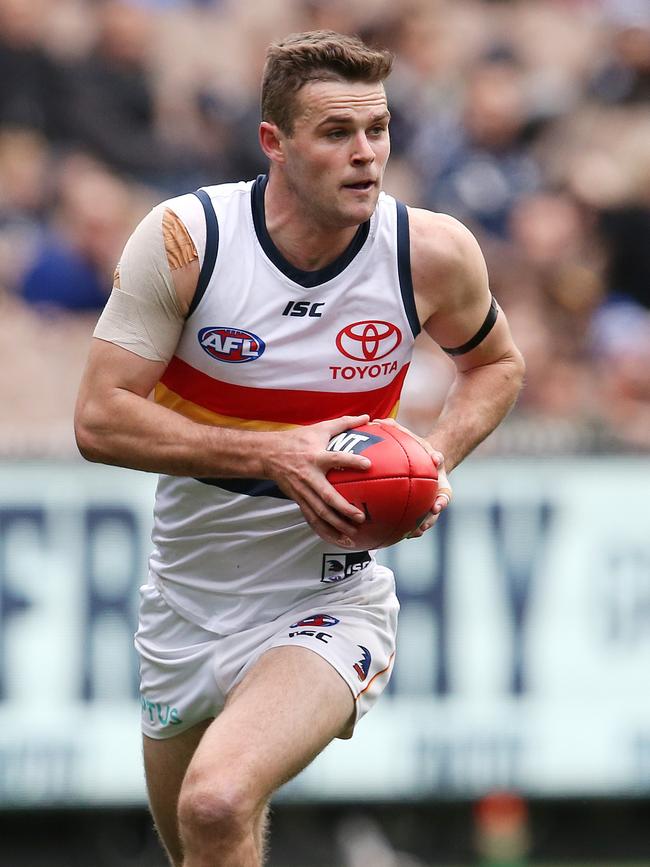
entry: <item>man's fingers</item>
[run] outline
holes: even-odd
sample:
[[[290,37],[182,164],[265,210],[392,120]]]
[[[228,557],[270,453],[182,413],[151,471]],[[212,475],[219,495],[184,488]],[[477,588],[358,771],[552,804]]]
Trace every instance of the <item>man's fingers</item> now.
[[[406,537],[407,539],[418,538],[423,535],[423,533],[433,525],[437,519],[437,518],[431,511],[416,529],[410,532]]]
[[[348,537],[353,534],[357,526],[365,520],[365,514],[341,495],[332,485],[319,481],[313,486],[309,484],[309,480],[305,479],[303,483],[296,486],[293,495],[307,516],[305,506],[309,512],[309,523],[317,533],[332,542],[331,536],[323,535],[332,531],[342,537]]]
[[[303,501],[300,504],[301,510],[307,522],[316,534],[328,542],[339,547],[352,547],[353,543],[351,537],[321,518],[307,502]]]
[[[449,505],[452,499],[452,492],[450,488],[446,487],[438,488],[434,502],[434,513],[438,514]]]
[[[362,471],[366,470],[371,466],[371,462],[367,457],[349,452],[331,452],[327,451],[319,459],[319,463],[325,473],[336,468]]]
[[[353,416],[345,416],[326,422],[330,433],[330,437],[349,429],[361,426],[368,423],[370,419],[370,415],[364,414],[365,415]]]
[[[452,499],[452,492],[451,488],[445,486],[438,489],[432,509],[416,529],[409,534],[406,538],[419,538],[436,523],[442,511],[448,506]]]
[[[398,422],[391,418],[387,418],[383,419],[376,419],[372,421],[396,427],[418,440],[423,447],[432,457],[437,468],[443,465],[444,461],[444,458],[441,452],[437,450],[424,438],[419,436]]]
[[[355,524],[348,521],[341,515],[341,511],[330,508],[324,500],[314,496],[309,501],[305,500],[300,502],[301,509],[311,527],[316,533],[327,541],[341,547],[350,548],[354,547],[354,536],[356,529]],[[357,510],[344,500],[345,504],[350,508],[354,509],[356,518]],[[365,520],[364,514],[360,512],[361,520]]]
[[[328,481],[327,486],[321,493],[322,500],[334,514],[339,514],[357,523],[362,523],[365,519],[365,514],[356,506],[351,503],[332,485]]]

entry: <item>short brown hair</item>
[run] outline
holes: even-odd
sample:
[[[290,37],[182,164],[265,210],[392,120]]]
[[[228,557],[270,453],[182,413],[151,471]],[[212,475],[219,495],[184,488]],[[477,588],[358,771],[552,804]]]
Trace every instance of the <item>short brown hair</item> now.
[[[388,50],[371,48],[357,37],[326,30],[318,30],[292,34],[270,45],[267,51],[262,83],[261,106],[263,120],[273,122],[288,135],[292,135],[297,106],[296,94],[307,83],[313,81],[344,80],[374,83],[382,81],[390,74],[394,56]]]

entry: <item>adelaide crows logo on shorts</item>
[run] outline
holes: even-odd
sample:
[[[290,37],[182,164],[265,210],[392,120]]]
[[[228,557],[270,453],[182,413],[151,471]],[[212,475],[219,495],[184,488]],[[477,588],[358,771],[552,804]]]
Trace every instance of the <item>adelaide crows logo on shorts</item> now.
[[[263,353],[266,347],[265,343],[260,337],[249,331],[232,327],[210,326],[201,329],[197,336],[202,349],[214,359],[228,363],[243,363],[257,360]]]
[[[318,613],[303,619],[291,625],[292,629],[300,627],[330,627],[335,625],[340,622],[338,619],[328,614]]]
[[[363,654],[361,659],[356,662],[353,667],[357,674],[359,680],[363,682],[367,678],[372,658],[370,652],[366,647],[360,645],[356,645],[361,649]]]
[[[337,583],[346,579],[360,572],[368,566],[372,561],[368,551],[360,551],[362,552],[324,554],[323,559],[321,581],[323,583]]]

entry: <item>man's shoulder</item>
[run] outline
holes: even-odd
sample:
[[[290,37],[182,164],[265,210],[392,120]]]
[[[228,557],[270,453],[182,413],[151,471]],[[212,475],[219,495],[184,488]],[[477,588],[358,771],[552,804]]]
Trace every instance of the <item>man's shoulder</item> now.
[[[457,219],[447,214],[435,212],[422,208],[408,207],[412,265],[417,268],[434,269],[439,272],[462,270],[478,259],[482,260],[482,254],[478,242],[470,230]]]
[[[425,320],[435,311],[450,305],[457,307],[468,303],[478,293],[482,293],[487,282],[485,261],[477,240],[468,228],[452,216],[417,208],[409,208],[411,267],[414,288]]]
[[[166,199],[159,204],[159,208],[167,208],[176,212],[183,210],[189,206],[192,208],[201,207],[199,198],[196,194],[202,191],[206,193],[213,202],[219,199],[228,198],[238,194],[248,194],[254,181],[250,180],[246,181],[228,182],[211,185],[205,185],[196,190],[188,191],[182,194]]]

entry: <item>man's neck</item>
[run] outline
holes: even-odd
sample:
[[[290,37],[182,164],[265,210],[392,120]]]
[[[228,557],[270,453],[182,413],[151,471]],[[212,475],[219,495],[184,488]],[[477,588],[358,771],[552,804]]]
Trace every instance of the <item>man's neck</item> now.
[[[266,229],[271,239],[284,258],[295,267],[307,271],[318,270],[330,264],[343,254],[354,238],[359,227],[328,227],[314,220],[313,213],[306,212],[297,199],[278,178],[269,179],[265,190],[264,203]]]

